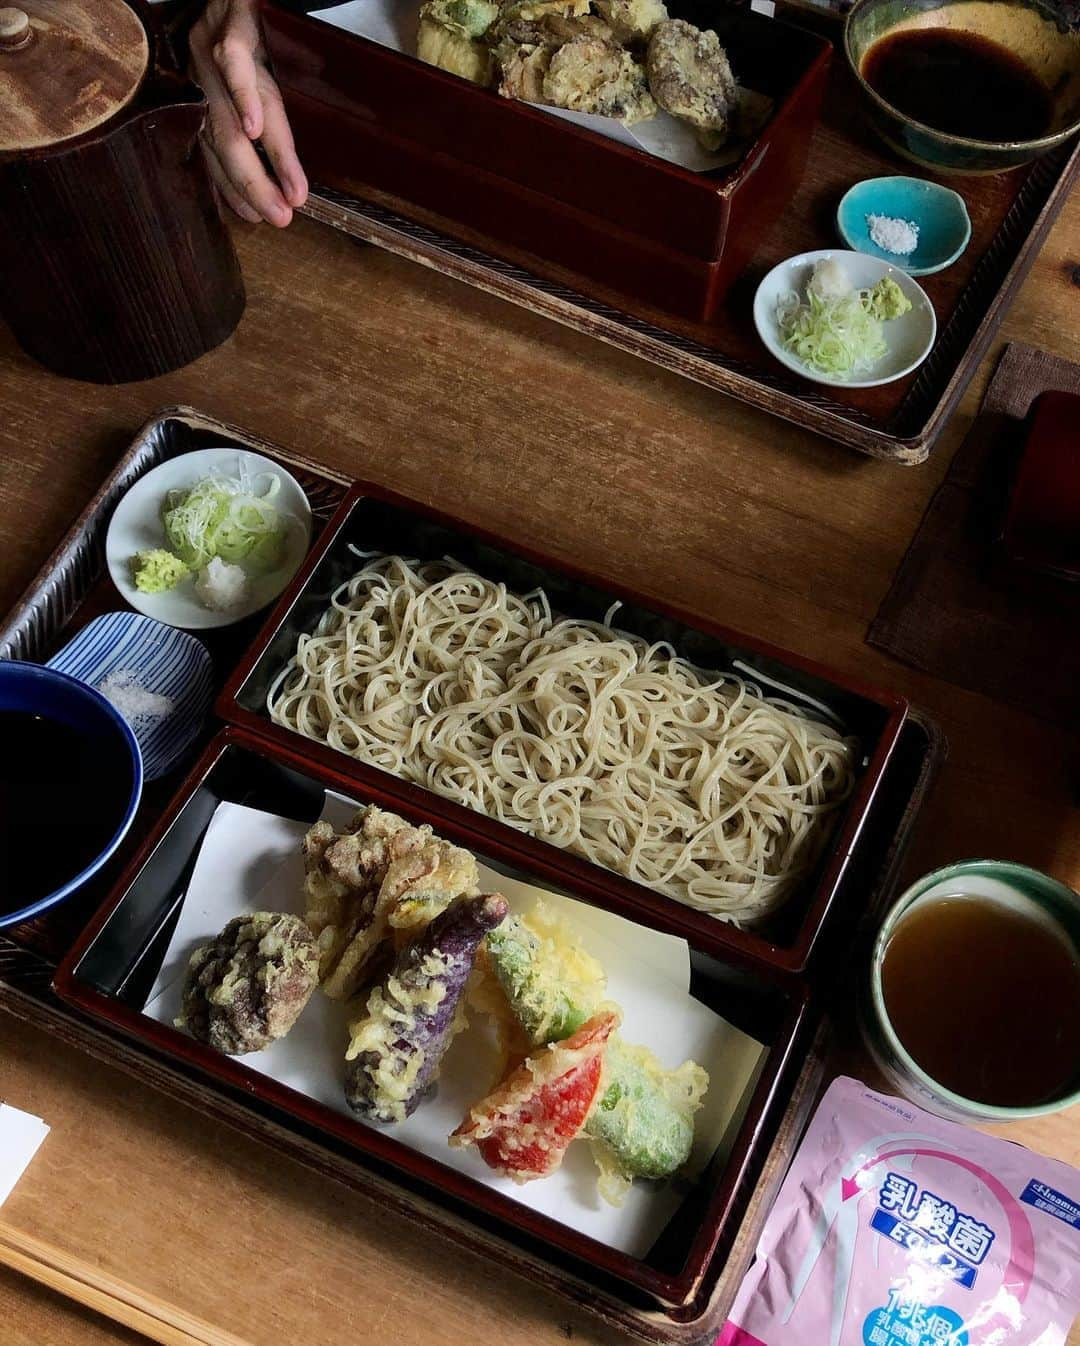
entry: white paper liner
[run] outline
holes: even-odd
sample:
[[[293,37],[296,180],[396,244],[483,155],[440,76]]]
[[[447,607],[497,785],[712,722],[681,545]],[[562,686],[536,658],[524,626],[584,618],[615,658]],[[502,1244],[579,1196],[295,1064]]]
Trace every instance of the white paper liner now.
[[[707,172],[731,165],[749,148],[745,140],[712,154],[703,148],[692,127],[660,110],[655,117],[628,129],[615,119],[534,104],[544,112],[564,119],[618,142],[638,149],[694,172]],[[415,56],[419,9],[422,0],[352,0],[345,4],[311,12],[310,17],[368,39],[392,50]],[[743,114],[754,126],[765,120],[773,103],[765,95],[743,89]]]
[[[729,1143],[765,1056],[765,1049],[689,995],[690,962],[685,942],[545,890],[503,877],[480,864],[481,890],[503,892],[515,912],[528,912],[540,898],[581,932],[581,944],[601,962],[608,976],[608,996],[623,1008],[623,1038],[650,1047],[669,1068],[690,1057],[710,1071],[710,1087],[697,1118],[695,1148],[689,1170],[699,1169],[717,1148]],[[663,1184],[636,1181],[620,1209],[603,1202],[597,1192],[597,1170],[587,1143],[573,1143],[561,1168],[550,1177],[521,1186],[490,1171],[473,1150],[451,1149],[446,1141],[471,1105],[490,1092],[497,1063],[494,1035],[481,1015],[471,1012],[469,1028],[455,1039],[444,1061],[435,1096],[425,1100],[410,1119],[385,1133],[524,1204],[629,1255],[643,1257],[682,1201],[686,1179]],[[192,951],[216,935],[233,916],[252,910],[303,912],[301,842],[308,825],[236,804],[221,803],[209,823],[170,945],[143,1013],[169,1026],[180,1013],[183,976]],[[344,1101],[345,1008],[317,991],[290,1034],[264,1051],[241,1058],[244,1064],[346,1115],[353,1116]],[[356,804],[328,793],[323,816],[339,829],[355,812]]]

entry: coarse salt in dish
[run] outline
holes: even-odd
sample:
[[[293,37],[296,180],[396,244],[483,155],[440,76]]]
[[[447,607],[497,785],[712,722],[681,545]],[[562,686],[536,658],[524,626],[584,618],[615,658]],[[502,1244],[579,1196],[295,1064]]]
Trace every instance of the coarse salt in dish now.
[[[173,698],[152,692],[140,683],[137,673],[127,668],[113,669],[97,686],[97,690],[106,697],[129,723],[143,719],[157,719],[172,713],[174,706]]]
[[[908,256],[917,249],[919,236],[919,226],[915,222],[881,214],[870,214],[866,216],[870,240],[878,247],[895,255]]]
[[[1063,1346],[1080,1303],[1080,1173],[1066,1164],[931,1115],[902,1100],[879,1094],[848,1077],[832,1082],[816,1112],[770,1214],[717,1346]]]

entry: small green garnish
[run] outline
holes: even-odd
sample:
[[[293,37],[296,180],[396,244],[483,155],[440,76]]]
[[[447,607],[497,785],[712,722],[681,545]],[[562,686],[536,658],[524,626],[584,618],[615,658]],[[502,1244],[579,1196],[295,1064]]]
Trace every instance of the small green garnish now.
[[[157,593],[171,589],[190,574],[189,568],[183,560],[169,551],[160,548],[139,552],[132,558],[131,565],[135,587],[142,592]]]
[[[864,302],[870,314],[875,318],[884,321],[895,319],[907,313],[912,307],[911,301],[905,296],[898,283],[890,277],[883,277],[869,292]]]

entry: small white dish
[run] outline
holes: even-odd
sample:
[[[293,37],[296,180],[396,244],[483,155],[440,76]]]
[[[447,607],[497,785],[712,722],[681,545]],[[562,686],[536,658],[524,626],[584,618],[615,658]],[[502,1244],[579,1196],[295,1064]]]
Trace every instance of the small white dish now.
[[[106,538],[106,560],[113,583],[131,607],[170,626],[191,630],[229,626],[263,609],[279,596],[299,569],[310,547],[312,524],[310,505],[302,488],[292,475],[269,459],[244,449],[215,448],[191,452],[164,462],[143,476],[125,495],[114,512]],[[139,551],[169,547],[161,520],[161,508],[169,491],[189,488],[213,473],[236,477],[242,466],[254,480],[272,473],[281,483],[274,502],[289,522],[282,561],[272,572],[250,576],[250,594],[247,602],[225,611],[214,611],[202,606],[195,593],[191,576],[170,590],[150,594],[137,589],[132,578],[131,560]]]
[[[824,249],[796,255],[773,268],[758,285],[753,304],[754,323],[760,337],[773,356],[792,371],[814,382],[852,389],[877,387],[904,377],[920,365],[932,348],[937,332],[936,314],[923,288],[907,273],[890,263],[855,251]],[[888,352],[859,376],[847,379],[828,375],[812,369],[792,353],[784,349],[777,316],[777,302],[783,296],[795,290],[802,299],[816,262],[832,258],[840,260],[855,289],[873,288],[883,277],[893,278],[913,306],[904,316],[883,323]]]

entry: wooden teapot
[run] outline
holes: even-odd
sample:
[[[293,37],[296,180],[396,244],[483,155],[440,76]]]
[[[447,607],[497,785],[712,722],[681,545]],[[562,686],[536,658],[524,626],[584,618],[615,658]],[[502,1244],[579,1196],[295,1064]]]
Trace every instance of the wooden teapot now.
[[[242,315],[245,299],[238,263],[196,140],[207,110],[203,93],[175,69],[148,10],[117,0],[21,0],[20,6],[0,8],[0,311],[24,349],[47,367],[70,377],[108,383],[150,378],[190,362],[228,338]]]

